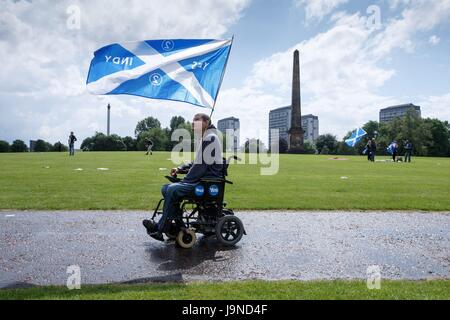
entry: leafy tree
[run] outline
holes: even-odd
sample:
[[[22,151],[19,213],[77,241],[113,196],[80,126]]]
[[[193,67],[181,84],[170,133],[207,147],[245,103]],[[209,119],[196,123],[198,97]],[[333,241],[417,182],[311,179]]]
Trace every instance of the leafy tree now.
[[[345,142],[346,138],[347,139],[349,138],[347,137],[344,139],[345,140],[338,143],[338,147],[337,154],[342,155],[352,155],[361,154],[362,152],[363,151],[359,152],[359,147],[358,149],[356,145],[353,149],[353,147],[349,147]],[[367,142],[363,139],[362,140],[363,142]],[[358,145],[360,144],[362,143],[358,143]]]
[[[52,147],[53,146],[49,143],[41,139],[38,139],[36,142],[34,149],[34,152],[47,152],[51,151]]]
[[[367,137],[370,138],[377,138],[377,137],[379,134],[379,123],[376,121],[370,121],[364,125],[363,128],[367,133]],[[346,139],[347,139],[351,136],[349,135]]]
[[[122,139],[127,148],[127,151],[137,151],[137,140],[132,138],[133,137],[127,136]]]
[[[161,128],[161,124],[159,120],[155,118],[152,117],[148,117],[144,119],[140,121],[139,121],[135,129],[135,136],[137,137],[142,133],[154,128]]]
[[[170,131],[173,132],[174,130],[184,126],[186,123],[185,119],[181,116],[173,116],[170,122]]]
[[[324,145],[321,150],[320,153],[320,154],[325,155],[331,154],[330,153],[330,151],[327,145]]]
[[[120,136],[114,134],[107,136],[103,134],[99,134],[96,138],[95,140],[94,147],[94,151],[126,151],[127,149],[126,145],[125,145]]]
[[[96,134],[92,137],[84,139],[81,145],[81,150],[98,151],[126,151],[127,147],[120,136],[114,134],[107,136],[102,133],[96,132]]]
[[[94,149],[94,147],[95,137],[100,133],[96,132],[96,134],[92,137],[85,138],[80,146],[81,150],[86,151],[93,151]]]
[[[177,125],[175,122],[174,121],[174,126],[175,124],[178,126],[174,129],[184,129],[188,131],[191,139],[191,150],[194,150],[194,134],[191,123],[189,122],[183,122],[179,121]],[[181,141],[172,141],[172,135],[174,130],[167,128],[163,130],[165,130],[167,134],[168,138],[168,142],[166,150],[171,151],[174,146],[180,142]],[[171,122],[171,128],[172,126],[172,120]]]
[[[423,125],[425,130],[429,132],[429,136],[425,140],[423,143],[427,150],[427,154],[430,156],[442,156],[446,155],[450,147],[450,137],[448,127],[448,123],[435,119],[425,119]]]
[[[65,152],[69,150],[68,146],[65,145],[60,142],[57,142],[52,146],[51,151],[56,152]]]
[[[338,150],[338,141],[336,140],[336,136],[329,134],[324,134],[326,135],[321,135],[317,138],[316,142],[316,146],[319,153],[322,154],[336,154]],[[323,153],[323,152],[327,152],[328,153]]]
[[[28,147],[27,146],[24,142],[24,141],[18,139],[14,141],[10,147],[10,151],[13,152],[26,152],[28,151]]]
[[[149,138],[153,141],[154,145],[153,146],[153,150],[158,151],[163,151],[167,150],[167,146],[169,145],[169,139],[166,131],[160,128],[156,127],[140,134],[137,139],[137,148],[139,151],[146,150],[145,143],[145,139]]]
[[[3,140],[0,140],[0,153],[2,153],[9,152],[10,148],[10,146],[8,142]]]
[[[407,140],[411,141],[414,145],[414,149],[418,151],[421,155],[427,155],[428,151],[424,143],[426,141],[432,139],[431,132],[424,125],[424,121],[417,113],[412,110],[407,112],[406,117],[398,118],[391,124],[398,127],[398,131],[392,128],[393,133],[397,133],[395,140],[399,141],[400,148],[400,152],[403,153],[404,151],[404,146]]]
[[[307,139],[304,143],[304,149],[306,154],[315,154],[317,149],[316,150],[316,145],[312,142],[308,140]]]
[[[393,140],[397,141],[400,147],[400,154],[404,153],[404,149],[407,140],[412,142],[414,147],[413,151],[415,155],[422,156],[450,156],[450,138],[448,122],[443,122],[437,119],[422,119],[415,111],[410,111],[403,117],[397,118],[388,123],[378,123],[374,121],[368,122],[363,128],[367,131],[369,137],[373,132],[376,137],[377,149],[377,153],[387,155],[386,149]],[[356,152],[361,153],[368,139],[362,139],[353,150]],[[339,153],[346,153],[348,150],[343,146],[343,142],[340,142]],[[350,132],[344,139],[349,138]]]

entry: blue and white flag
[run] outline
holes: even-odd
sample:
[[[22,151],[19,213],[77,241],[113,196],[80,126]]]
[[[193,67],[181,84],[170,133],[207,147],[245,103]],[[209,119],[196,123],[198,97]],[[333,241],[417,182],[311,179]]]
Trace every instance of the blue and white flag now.
[[[360,128],[354,131],[349,139],[345,140],[345,143],[350,147],[355,147],[356,145],[367,133],[364,129]]]
[[[388,146],[386,150],[389,154],[393,155],[396,150],[397,152],[398,146],[398,145],[395,141],[393,142]]]
[[[172,39],[174,40],[152,40],[136,42],[128,42],[112,44],[97,50],[91,63],[87,81],[87,90],[94,94],[104,95],[127,94],[157,99],[181,101],[208,108],[213,108],[223,76],[233,40]]]

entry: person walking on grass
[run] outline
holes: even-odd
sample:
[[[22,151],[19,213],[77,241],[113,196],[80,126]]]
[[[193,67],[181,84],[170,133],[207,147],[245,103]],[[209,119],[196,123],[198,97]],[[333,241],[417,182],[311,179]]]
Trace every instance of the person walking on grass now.
[[[377,149],[377,147],[374,137],[373,139],[369,139],[369,140],[366,146],[367,153],[368,157],[368,161],[375,162],[375,157]]]
[[[373,140],[369,139],[365,149],[367,153],[368,161],[371,161],[372,158],[371,157],[372,141]]]
[[[69,136],[68,142],[69,146],[69,156],[74,156],[75,152],[74,144],[77,140],[77,139],[72,131]]]
[[[149,138],[147,138],[145,139],[145,143],[147,150],[146,155],[149,155],[149,152],[151,156],[152,154],[152,149],[154,145],[153,141]]]
[[[390,146],[390,149],[392,154],[392,158],[395,163],[397,161],[398,153],[398,148],[399,148],[398,144],[396,140],[394,140]]]
[[[374,137],[373,139],[372,137],[371,142],[370,157],[370,161],[375,162],[375,158],[377,149],[377,145]]]
[[[407,162],[411,163],[411,159],[413,148],[413,144],[408,140],[407,139],[404,149],[405,147],[405,162]]]

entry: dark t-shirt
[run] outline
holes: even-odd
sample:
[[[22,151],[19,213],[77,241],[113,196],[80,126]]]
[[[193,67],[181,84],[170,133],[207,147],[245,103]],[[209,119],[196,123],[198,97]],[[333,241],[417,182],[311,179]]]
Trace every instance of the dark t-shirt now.
[[[413,147],[412,143],[407,143],[405,147],[405,150],[408,151],[412,151]]]
[[[69,144],[72,145],[73,145],[76,140],[77,142],[77,137],[76,139],[75,135],[70,135],[69,138]]]

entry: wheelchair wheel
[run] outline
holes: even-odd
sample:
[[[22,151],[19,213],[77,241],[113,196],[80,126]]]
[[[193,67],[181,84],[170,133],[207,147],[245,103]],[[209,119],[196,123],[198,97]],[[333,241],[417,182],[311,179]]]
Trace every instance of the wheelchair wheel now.
[[[186,229],[188,230],[180,230],[176,238],[176,242],[178,246],[185,249],[189,249],[193,247],[196,241],[196,235],[194,231],[190,229]]]
[[[221,218],[216,226],[216,236],[219,242],[224,245],[228,246],[232,246],[240,241],[244,233],[244,227],[242,221],[238,217],[229,215]]]

